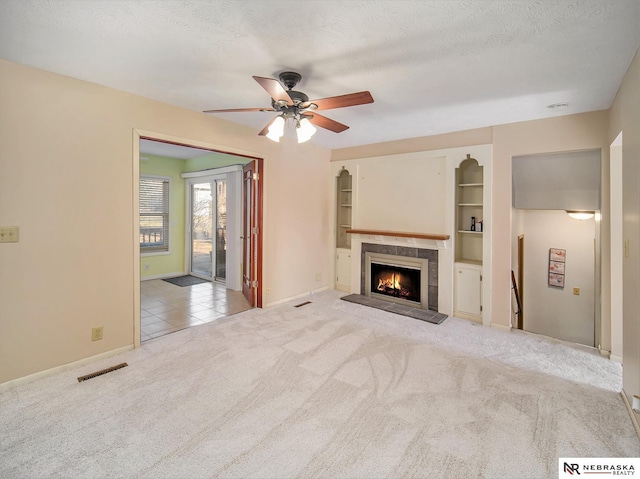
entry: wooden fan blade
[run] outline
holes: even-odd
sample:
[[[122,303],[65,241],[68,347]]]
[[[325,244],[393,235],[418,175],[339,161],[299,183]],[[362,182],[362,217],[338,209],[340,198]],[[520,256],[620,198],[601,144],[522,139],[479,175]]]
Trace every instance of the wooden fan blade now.
[[[303,104],[303,108],[307,108],[309,104],[317,104],[317,110],[325,110],[346,107],[355,106],[363,104],[373,103],[374,101],[369,91],[360,92],[325,98],[316,100],[312,100]]]
[[[276,116],[257,134],[260,136],[266,136],[271,125],[278,117]]]
[[[313,124],[322,128],[327,129],[336,133],[339,133],[348,129],[349,126],[340,123],[336,121],[323,116],[313,112],[304,115],[307,116],[308,114],[309,121]]]
[[[275,111],[274,109],[270,108],[241,108],[239,109],[229,109],[209,110],[202,111],[205,113],[213,113],[236,112],[259,112],[257,111],[263,112],[263,111],[267,112],[271,112]]]
[[[286,101],[286,105],[293,105],[293,101],[287,92],[283,87],[278,80],[263,77],[253,76],[254,80],[256,80],[267,92],[273,100],[278,101]]]

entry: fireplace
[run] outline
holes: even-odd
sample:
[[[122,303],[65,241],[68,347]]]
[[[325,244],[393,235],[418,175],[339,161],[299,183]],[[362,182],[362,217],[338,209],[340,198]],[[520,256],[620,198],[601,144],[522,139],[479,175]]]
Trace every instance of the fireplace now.
[[[367,252],[365,256],[365,289],[364,295],[421,309],[428,309],[428,260],[423,258],[410,258],[386,254]]]
[[[361,268],[361,294],[370,297],[425,310],[438,311],[438,251],[421,248],[362,243]]]

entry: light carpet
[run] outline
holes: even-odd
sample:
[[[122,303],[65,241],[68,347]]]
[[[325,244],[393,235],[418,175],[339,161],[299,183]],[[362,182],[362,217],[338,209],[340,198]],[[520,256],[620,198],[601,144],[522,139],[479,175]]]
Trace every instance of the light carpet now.
[[[621,367],[584,347],[571,345],[517,331],[503,332],[454,318],[437,325],[339,300],[340,292],[329,291],[309,297],[310,305],[294,308],[301,300],[263,310],[253,310],[146,342],[142,348],[17,387],[0,395],[0,478],[402,478],[540,478],[557,477],[558,457],[640,457],[640,444],[620,395]],[[81,383],[76,377],[125,361],[130,366]]]

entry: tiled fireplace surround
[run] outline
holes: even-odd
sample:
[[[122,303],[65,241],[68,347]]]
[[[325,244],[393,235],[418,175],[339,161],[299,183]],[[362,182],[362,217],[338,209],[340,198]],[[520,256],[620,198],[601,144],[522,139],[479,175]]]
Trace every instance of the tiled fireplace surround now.
[[[366,294],[365,275],[366,274],[365,255],[367,252],[405,257],[427,259],[428,261],[428,310],[438,312],[438,250],[393,245],[364,243],[363,241],[361,250],[360,287],[361,294]]]

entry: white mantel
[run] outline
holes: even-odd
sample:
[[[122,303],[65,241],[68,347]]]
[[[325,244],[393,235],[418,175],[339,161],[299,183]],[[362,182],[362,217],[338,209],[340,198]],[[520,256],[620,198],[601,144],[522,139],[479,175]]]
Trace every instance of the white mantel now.
[[[450,235],[444,234],[435,234],[408,232],[390,231],[355,229],[351,229],[346,232],[352,235],[352,241],[357,240],[370,243],[409,246],[420,248],[440,250],[445,249],[450,247]]]

